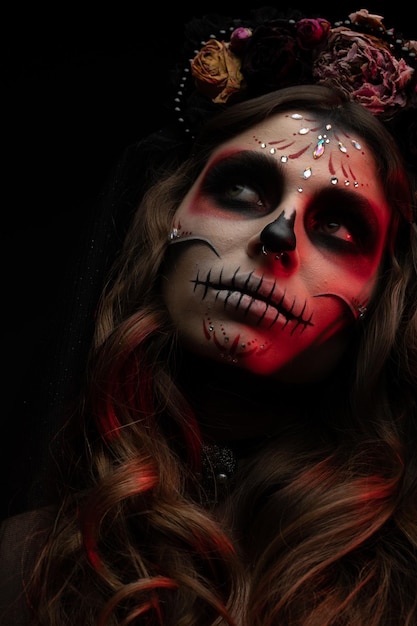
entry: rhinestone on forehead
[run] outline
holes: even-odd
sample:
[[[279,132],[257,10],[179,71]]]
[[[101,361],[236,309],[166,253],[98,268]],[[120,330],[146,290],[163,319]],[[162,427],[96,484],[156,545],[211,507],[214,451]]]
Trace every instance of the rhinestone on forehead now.
[[[312,152],[312,156],[314,160],[321,158],[325,153],[325,146],[330,143],[330,139],[326,133],[318,133],[317,140]],[[293,120],[303,122],[303,125],[298,129],[297,134],[303,136],[318,130],[317,127],[312,128],[306,125],[303,114],[297,113],[293,113],[288,116]],[[283,140],[271,142],[257,141],[262,149],[267,149],[271,155],[277,154],[277,151],[291,146],[287,141],[284,147],[278,145]],[[303,151],[293,154],[284,154],[280,156],[280,162],[287,163],[289,159],[293,159],[302,154],[310,147],[310,143]],[[313,166],[307,166],[300,175],[305,180],[309,179],[313,173]],[[335,138],[340,152],[346,154],[348,153],[348,148],[340,139]],[[361,143],[352,138],[351,145],[357,150],[362,150]],[[332,173],[330,180],[330,184],[334,185],[338,184],[339,180],[337,176]],[[343,185],[348,186],[352,183],[349,178],[345,177]],[[328,122],[325,126],[325,131],[332,131],[332,125]],[[352,184],[358,188],[359,184],[355,177]],[[299,192],[303,191],[302,187],[298,187]]]

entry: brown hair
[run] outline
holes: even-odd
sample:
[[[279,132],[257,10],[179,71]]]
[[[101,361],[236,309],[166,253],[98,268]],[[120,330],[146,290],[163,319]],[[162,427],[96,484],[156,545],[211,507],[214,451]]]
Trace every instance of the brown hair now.
[[[416,454],[417,319],[416,234],[410,225],[411,195],[394,142],[383,126],[358,105],[344,101],[335,93],[319,86],[288,88],[232,107],[212,119],[195,143],[191,158],[159,181],[145,195],[135,215],[120,256],[110,276],[99,308],[83,407],[87,444],[81,471],[81,488],[68,495],[37,567],[31,593],[40,624],[54,626],[81,623],[85,626],[127,624],[170,625],[308,626],[412,624],[417,620],[415,582],[417,575]],[[159,287],[172,215],[217,145],[268,116],[296,106],[313,110],[362,136],[375,153],[381,182],[393,209],[393,235],[374,302],[364,323],[358,328],[351,354],[342,368],[347,377],[335,388],[320,386],[304,425],[295,424],[261,449],[246,466],[222,512],[203,507],[198,478],[201,444],[198,422],[191,405],[176,384],[177,337],[162,300]]]

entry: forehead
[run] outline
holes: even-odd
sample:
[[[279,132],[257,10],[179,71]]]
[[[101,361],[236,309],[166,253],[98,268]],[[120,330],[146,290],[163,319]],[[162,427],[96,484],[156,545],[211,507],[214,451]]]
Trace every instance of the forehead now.
[[[372,196],[376,202],[386,204],[383,188],[378,176],[374,155],[363,139],[356,133],[334,124],[317,114],[301,110],[279,113],[243,132],[220,146],[212,156],[212,160],[242,150],[257,150],[275,159],[284,173],[289,176],[299,191],[306,191],[318,184],[335,186],[358,190],[368,196]]]

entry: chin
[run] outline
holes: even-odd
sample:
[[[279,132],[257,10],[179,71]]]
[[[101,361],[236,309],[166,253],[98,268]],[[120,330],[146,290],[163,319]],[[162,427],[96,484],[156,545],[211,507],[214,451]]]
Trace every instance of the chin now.
[[[300,352],[294,357],[281,351],[278,345],[258,337],[256,341],[243,340],[243,333],[235,335],[239,340],[225,344],[217,344],[204,342],[183,338],[183,345],[188,351],[209,361],[229,366],[237,371],[242,370],[258,376],[274,379],[281,382],[291,384],[304,384],[324,380],[332,374],[341,362],[352,339],[352,333],[346,329],[305,348],[300,347]],[[245,345],[245,350],[240,349],[242,341]]]
[[[275,372],[274,377],[284,383],[311,383],[323,381],[334,374],[342,362],[343,358],[347,355],[348,343],[347,338],[337,337],[318,347],[311,348],[288,363]]]
[[[347,333],[335,337],[318,346],[310,347],[289,361],[287,360],[283,363],[278,362],[274,355],[267,353],[273,351],[274,347],[266,348],[264,354],[255,354],[242,357],[242,353],[234,357],[228,355],[218,356],[213,357],[223,363],[229,363],[239,369],[243,369],[256,375],[274,379],[283,383],[294,384],[305,384],[323,381],[334,373],[346,355],[349,343]]]

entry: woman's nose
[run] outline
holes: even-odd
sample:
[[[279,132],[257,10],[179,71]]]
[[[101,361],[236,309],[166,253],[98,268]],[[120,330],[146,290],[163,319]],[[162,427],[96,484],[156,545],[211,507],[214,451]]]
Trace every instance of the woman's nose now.
[[[294,210],[287,218],[283,210],[282,213],[272,222],[266,225],[260,234],[260,243],[261,241],[263,251],[270,251],[278,254],[295,250],[296,246],[296,238],[294,228],[296,214]]]

